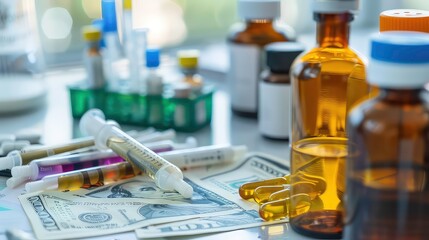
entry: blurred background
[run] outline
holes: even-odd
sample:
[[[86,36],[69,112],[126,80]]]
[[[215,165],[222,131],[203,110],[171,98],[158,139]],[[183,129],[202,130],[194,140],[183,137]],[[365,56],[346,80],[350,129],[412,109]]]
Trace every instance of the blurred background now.
[[[220,45],[224,44],[227,33],[231,25],[239,20],[236,13],[236,0],[133,0],[133,27],[149,27],[149,46],[157,46],[166,50],[181,47],[194,47],[203,46],[209,52],[223,51]],[[49,68],[61,66],[79,64],[82,58],[83,41],[81,39],[81,26],[89,24],[93,20],[101,17],[101,7],[100,0],[37,0],[35,5],[42,50],[45,57],[46,66]],[[429,0],[361,0],[361,10],[353,24],[355,28],[378,28],[378,15],[382,10],[398,8],[413,8],[429,10]],[[298,36],[314,31],[314,24],[311,13],[311,0],[282,0],[282,17],[278,24],[287,24],[295,30]],[[122,4],[117,4],[118,11]],[[224,66],[220,66],[221,71]]]

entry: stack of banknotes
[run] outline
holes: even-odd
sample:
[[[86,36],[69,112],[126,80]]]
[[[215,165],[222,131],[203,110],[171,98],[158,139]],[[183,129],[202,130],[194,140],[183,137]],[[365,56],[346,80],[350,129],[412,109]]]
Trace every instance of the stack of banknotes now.
[[[96,188],[65,192],[53,191],[38,192],[21,195],[19,199],[37,237],[43,239],[65,239],[96,236],[131,231],[135,231],[138,238],[153,238],[173,236],[193,235],[234,230],[281,223],[282,221],[265,222],[259,217],[257,204],[242,200],[238,194],[238,189],[243,183],[283,176],[289,173],[288,161],[264,154],[258,153],[250,153],[241,160],[228,165],[208,166],[203,168],[193,169],[185,172],[186,181],[194,187],[194,193],[191,199],[184,199],[176,192],[162,192],[149,177],[144,175]]]

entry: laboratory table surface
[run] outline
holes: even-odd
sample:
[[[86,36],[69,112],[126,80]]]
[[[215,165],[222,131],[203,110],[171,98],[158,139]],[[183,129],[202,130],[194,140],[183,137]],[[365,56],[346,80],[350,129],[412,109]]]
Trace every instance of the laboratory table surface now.
[[[82,68],[78,67],[48,71],[44,79],[47,89],[46,104],[36,109],[18,114],[0,115],[0,133],[34,132],[42,134],[42,142],[48,145],[64,143],[81,135],[78,128],[78,120],[72,119],[67,85],[83,79],[85,74]],[[202,74],[208,82],[215,84],[217,90],[214,95],[212,122],[210,126],[193,133],[178,133],[175,140],[182,142],[189,136],[196,137],[199,146],[218,144],[247,145],[249,151],[266,153],[282,159],[288,164],[289,151],[288,142],[284,141],[266,139],[258,133],[257,119],[245,118],[236,115],[231,112],[229,102],[229,96],[227,92],[224,73],[213,71],[206,71]],[[166,238],[167,239],[246,239],[312,239],[299,235],[290,229],[289,223],[259,227],[214,234]],[[373,30],[355,31],[359,37],[352,40],[360,51],[366,53],[368,50],[366,42],[369,35]],[[14,212],[12,219],[23,219],[16,227],[31,231],[29,224],[23,211],[19,209]],[[98,237],[90,239],[136,239],[134,232],[124,233]],[[301,40],[309,46],[313,45],[313,37],[304,35]],[[0,193],[0,202],[3,194],[18,194],[19,189],[12,192],[4,191]],[[121,126],[126,130],[134,129],[141,130],[144,128],[133,126]],[[0,228],[0,240],[6,239],[5,229]],[[5,178],[0,176],[0,186],[5,183]],[[0,219],[0,227],[3,222],[9,219]]]

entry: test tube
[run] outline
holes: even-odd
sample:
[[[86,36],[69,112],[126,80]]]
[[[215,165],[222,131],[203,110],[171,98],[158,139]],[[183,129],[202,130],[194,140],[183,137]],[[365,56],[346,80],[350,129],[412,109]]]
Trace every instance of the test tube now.
[[[81,188],[86,188],[105,185],[119,180],[133,177],[141,173],[141,171],[127,162],[118,163],[104,166],[95,167],[83,170],[74,171],[66,173],[58,174],[47,176],[37,181],[27,183],[25,186],[26,192],[31,192],[49,190],[57,190],[62,191],[71,190],[77,190]]]
[[[27,165],[13,167],[11,171],[13,177],[8,179],[6,183],[9,188],[13,188],[25,181],[31,180],[32,181],[41,179],[46,176],[61,173],[70,172],[70,171],[88,168],[122,162],[124,160],[115,153],[111,151],[107,151],[105,152],[92,152],[62,156],[50,158],[46,158],[32,161]]]
[[[90,137],[82,138],[73,140],[72,142],[60,145],[44,147],[39,149],[26,151],[22,150],[23,151],[15,151],[17,150],[11,152],[5,157],[0,158],[0,170],[6,169],[10,169],[13,167],[18,166],[25,165],[29,163],[33,160],[50,156],[62,153],[69,152],[74,150],[83,148],[90,147],[94,145],[94,138]]]
[[[106,123],[103,112],[97,109],[92,109],[84,114],[80,121],[80,127],[81,131],[90,135],[94,136],[96,146],[101,149],[111,149],[119,155],[131,163],[135,164],[141,170],[149,176],[154,179],[156,185],[163,190],[170,191],[175,190],[186,198],[192,197],[193,191],[192,187],[183,180],[183,175],[180,169],[155,153],[129,136],[117,127]]]

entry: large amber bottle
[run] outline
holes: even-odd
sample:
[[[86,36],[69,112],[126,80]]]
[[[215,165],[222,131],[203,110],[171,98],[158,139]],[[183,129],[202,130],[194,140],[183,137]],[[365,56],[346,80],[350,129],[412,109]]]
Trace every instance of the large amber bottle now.
[[[380,91],[377,97],[361,104],[350,112],[349,117],[348,135],[349,139],[349,153],[347,161],[347,185],[345,206],[346,210],[344,239],[353,240],[363,240],[374,239],[381,240],[402,239],[419,240],[428,239],[429,233],[429,181],[428,177],[429,165],[429,99],[423,85],[429,82],[429,34],[412,32],[386,32],[372,37],[371,48],[371,56],[367,74],[369,83],[379,86]]]
[[[358,9],[358,2],[346,0],[314,0],[314,17],[317,23],[317,46],[296,60],[291,68],[292,86],[292,124],[291,147],[291,166],[292,174],[300,174],[325,178],[327,189],[320,197],[314,199],[310,205],[306,202],[291,201],[290,222],[293,229],[302,234],[320,238],[341,238],[342,230],[342,196],[345,189],[344,163],[347,153],[346,121],[348,110],[354,106],[361,98],[367,97],[369,89],[364,77],[351,77],[351,73],[364,67],[364,62],[355,51],[349,48],[349,25],[354,16],[351,12]]]

